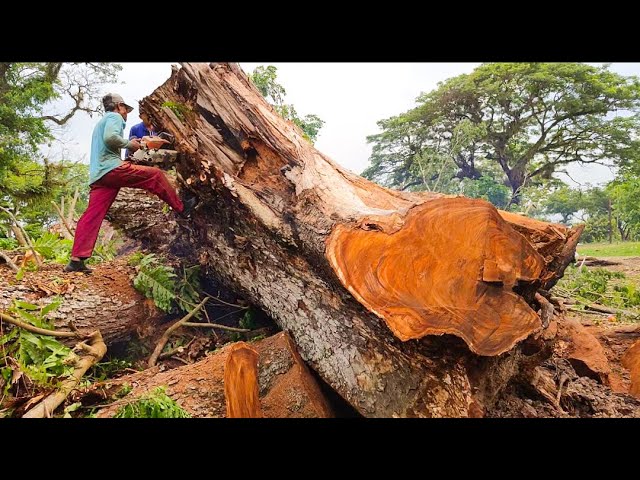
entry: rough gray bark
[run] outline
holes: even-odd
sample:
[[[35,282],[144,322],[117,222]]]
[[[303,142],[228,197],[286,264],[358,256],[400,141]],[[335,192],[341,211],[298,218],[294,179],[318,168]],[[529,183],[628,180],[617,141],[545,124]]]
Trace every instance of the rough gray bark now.
[[[389,191],[337,166],[307,143],[296,128],[276,115],[236,65],[186,65],[142,103],[157,123],[176,137],[175,149],[181,153],[176,167],[185,188],[196,192],[203,203],[190,222],[180,221],[182,229],[159,212],[163,203],[148,196],[127,192],[111,210],[111,220],[130,235],[160,249],[172,249],[174,253],[192,253],[211,275],[269,313],[282,328],[291,334],[303,358],[341,395],[365,416],[409,416],[444,417],[480,416],[489,408],[504,385],[518,372],[524,357],[519,346],[495,358],[473,355],[461,339],[450,336],[430,336],[406,342],[399,341],[381,319],[354,299],[337,277],[326,257],[326,241],[336,224],[356,224],[367,230],[402,228],[403,218],[411,209],[441,196]],[[536,237],[535,247],[554,260],[574,231]],[[531,302],[537,289],[531,287],[522,294]],[[181,106],[178,112],[164,106],[168,101]],[[525,237],[538,227],[521,226]]]

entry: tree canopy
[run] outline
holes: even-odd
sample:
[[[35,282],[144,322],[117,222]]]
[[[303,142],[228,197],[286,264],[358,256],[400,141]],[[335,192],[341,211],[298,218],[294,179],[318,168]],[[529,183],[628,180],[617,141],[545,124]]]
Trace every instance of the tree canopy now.
[[[283,118],[291,121],[298,126],[302,130],[305,137],[312,143],[316,141],[320,130],[325,123],[316,114],[310,114],[300,117],[292,104],[285,104],[286,89],[277,81],[277,67],[270,65],[268,66],[258,66],[249,76],[250,79],[267,100]]]
[[[382,132],[367,138],[374,145],[369,166],[362,175],[390,187],[402,189],[432,189],[436,182],[439,190],[460,193],[460,181],[466,179],[477,180],[488,176],[509,188],[511,195],[510,202],[519,203],[523,188],[550,179],[553,173],[572,163],[636,164],[640,123],[640,80],[636,77],[626,77],[609,71],[608,66],[597,67],[576,63],[493,63],[482,65],[469,74],[460,75],[441,83],[434,91],[421,94],[417,100],[418,106],[404,113],[378,122]]]

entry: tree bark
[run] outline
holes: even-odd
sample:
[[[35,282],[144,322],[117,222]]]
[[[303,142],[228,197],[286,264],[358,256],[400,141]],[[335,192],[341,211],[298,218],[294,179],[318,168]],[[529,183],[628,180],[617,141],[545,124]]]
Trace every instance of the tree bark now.
[[[36,272],[26,271],[21,282],[15,282],[15,274],[7,268],[0,268],[0,311],[11,307],[13,300],[21,300],[40,305],[45,305],[58,298],[62,301],[61,305],[48,316],[53,319],[57,329],[70,332],[69,321],[83,333],[90,333],[99,329],[107,345],[130,339],[134,334],[145,335],[151,331],[161,316],[156,307],[134,289],[130,277],[136,273],[123,259],[97,265],[91,275],[63,273],[62,265],[47,264]]]
[[[283,329],[291,333],[304,359],[341,395],[365,416],[480,416],[519,367],[522,357],[518,343],[542,328],[534,297],[539,288],[561,276],[569,253],[564,248],[579,236],[578,231],[501,212],[485,201],[427,193],[399,192],[385,189],[342,168],[310,145],[296,126],[278,116],[236,64],[186,64],[141,104],[157,124],[175,136],[175,148],[180,154],[176,167],[184,188],[198,194],[202,204],[188,223],[160,221],[159,202],[144,196],[144,203],[126,202],[124,195],[111,211],[111,219],[137,239],[183,252],[191,250],[208,272],[268,312]]]

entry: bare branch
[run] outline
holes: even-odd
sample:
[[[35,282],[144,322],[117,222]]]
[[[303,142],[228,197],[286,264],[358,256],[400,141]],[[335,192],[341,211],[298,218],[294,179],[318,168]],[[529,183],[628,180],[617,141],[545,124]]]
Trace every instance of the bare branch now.
[[[10,257],[1,251],[0,252],[0,258],[4,260],[9,267],[14,271],[18,272],[19,270],[17,266],[13,262]]]
[[[205,297],[198,305],[185,316],[180,320],[167,329],[157,344],[148,362],[148,367],[153,367],[156,363],[163,349],[173,332],[185,323],[189,321],[206,303],[209,299],[209,297]]]
[[[74,332],[67,332],[51,330],[40,328],[21,321],[1,312],[0,313],[0,320],[8,323],[28,331],[39,334],[57,337],[71,338],[69,337],[78,338],[83,336],[79,334]]]
[[[24,236],[25,241],[34,255],[35,260],[38,267],[42,267],[42,263],[36,251],[35,250],[30,238],[26,232],[23,228],[19,223],[14,215],[7,209],[1,206],[0,205],[0,210],[4,211],[9,216],[13,223],[21,232]]]

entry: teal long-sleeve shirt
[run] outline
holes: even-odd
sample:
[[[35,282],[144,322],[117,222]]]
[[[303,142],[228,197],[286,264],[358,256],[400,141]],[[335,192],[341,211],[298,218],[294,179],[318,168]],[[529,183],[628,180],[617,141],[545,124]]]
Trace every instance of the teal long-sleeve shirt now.
[[[119,166],[123,163],[120,154],[120,149],[131,147],[131,143],[123,137],[125,122],[120,114],[113,112],[107,112],[94,129],[92,137],[89,177],[89,184],[94,183],[106,174]]]

